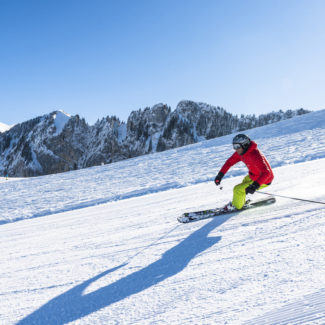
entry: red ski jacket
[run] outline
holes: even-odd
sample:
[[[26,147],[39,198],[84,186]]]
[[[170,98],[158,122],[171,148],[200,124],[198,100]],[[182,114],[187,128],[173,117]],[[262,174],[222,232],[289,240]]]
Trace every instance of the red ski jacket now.
[[[274,177],[271,167],[267,160],[264,156],[257,148],[257,144],[253,141],[251,141],[251,144],[247,151],[242,155],[240,155],[236,152],[229,158],[223,166],[220,171],[224,174],[228,171],[230,167],[231,167],[240,161],[244,162],[249,170],[249,175],[251,179],[261,185],[264,184],[270,184]]]

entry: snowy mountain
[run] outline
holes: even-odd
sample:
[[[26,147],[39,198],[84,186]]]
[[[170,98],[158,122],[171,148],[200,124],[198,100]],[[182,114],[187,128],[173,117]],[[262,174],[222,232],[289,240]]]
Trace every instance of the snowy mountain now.
[[[234,166],[223,180],[223,191],[213,185],[213,178],[225,160],[232,152],[231,141],[233,134],[195,144],[122,161],[112,164],[40,177],[18,179],[0,180],[1,225],[0,230],[0,286],[0,324],[193,324],[325,324],[325,253],[324,249],[325,215],[324,204],[299,201],[278,197],[275,205],[185,225],[177,223],[176,218],[183,212],[223,205],[231,199],[233,186],[241,181],[247,169],[242,163]],[[325,202],[325,109],[247,131],[269,160],[274,170],[275,180],[265,192],[321,202]],[[252,198],[260,198],[262,194],[255,194]]]
[[[0,151],[1,155],[0,166],[1,173],[7,173],[11,176],[26,176],[55,173],[59,170],[64,171],[71,169],[69,163],[73,157],[75,150],[71,150],[71,144],[64,140],[63,129],[65,134],[71,130],[66,127],[71,118],[63,112],[57,111],[45,116],[39,117],[20,124],[15,125],[11,129],[4,133],[0,134]],[[78,119],[75,116],[74,120]],[[76,133],[74,136],[78,136]]]
[[[268,114],[257,117],[253,116],[243,116],[239,118],[228,113],[224,109],[206,104],[187,101],[181,101],[173,112],[167,105],[159,104],[149,108],[132,112],[126,124],[115,117],[107,117],[90,126],[77,115],[72,117],[61,111],[56,111],[51,113],[14,126],[9,131],[0,134],[0,174],[7,173],[12,177],[33,176],[62,172],[115,162],[129,158],[179,147],[217,137],[234,132],[272,123],[309,112],[302,109]]]

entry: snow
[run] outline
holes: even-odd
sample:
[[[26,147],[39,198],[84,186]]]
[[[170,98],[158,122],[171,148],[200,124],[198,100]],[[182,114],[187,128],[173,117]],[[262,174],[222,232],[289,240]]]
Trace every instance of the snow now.
[[[152,135],[151,140],[150,138],[147,140],[151,141],[150,140],[152,141],[152,151],[155,152],[157,151],[157,146],[159,141],[160,135],[161,137],[162,132],[157,132]],[[149,143],[148,146],[149,148]]]
[[[10,126],[0,122],[0,131],[1,133],[4,132],[8,131],[13,125]]]
[[[54,123],[56,130],[55,134],[54,132],[54,136],[55,136],[59,135],[62,131],[64,127],[69,120],[71,116],[66,113],[62,111],[57,111],[56,114],[53,115]]]
[[[39,162],[37,158],[37,156],[34,151],[35,150],[31,150],[32,156],[32,163],[31,161],[30,166],[36,169],[41,170],[42,170],[42,167]]]
[[[213,180],[217,172],[232,151],[231,140],[233,135],[227,136],[164,152],[152,154],[122,161],[117,163],[70,172],[29,179],[26,187],[26,181],[4,184],[1,190],[8,194],[5,199],[0,197],[1,210],[0,223],[28,218],[37,217],[72,210],[163,191],[170,189],[183,187]],[[325,110],[297,117],[293,119],[250,130],[245,132],[254,139],[265,154],[273,167],[278,167],[316,159],[325,158]],[[246,167],[242,164],[238,164],[228,172],[227,177],[245,175]],[[292,120],[295,120],[297,125],[301,125],[300,133]],[[288,133],[291,127],[293,133]],[[312,126],[309,130],[307,125]],[[267,138],[268,133],[271,137]]]
[[[123,123],[123,125],[122,123],[120,127],[119,125],[118,132],[118,142],[121,143],[124,141],[127,135],[127,127],[125,123]]]
[[[231,199],[233,186],[241,181],[247,170],[243,165],[233,167],[223,182],[223,191],[216,187],[211,181],[231,151],[231,135],[177,149],[127,160],[113,164],[54,175],[25,179],[0,179],[0,200],[1,205],[0,246],[0,324],[11,324],[167,324],[324,324],[325,320],[325,256],[324,245],[325,223],[325,205],[278,198],[275,205],[185,225],[177,223],[176,217],[185,211],[221,206]],[[319,111],[246,132],[259,144],[274,168],[275,180],[265,192],[325,202],[325,111]],[[262,194],[255,194],[253,198],[261,198]]]

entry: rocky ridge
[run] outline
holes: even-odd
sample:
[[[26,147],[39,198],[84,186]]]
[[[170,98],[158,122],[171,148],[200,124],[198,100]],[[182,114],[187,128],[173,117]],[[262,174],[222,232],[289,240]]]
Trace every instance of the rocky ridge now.
[[[87,124],[85,120],[77,115],[72,117],[61,111],[55,111],[51,113],[16,125],[5,132],[0,133],[0,173],[17,177],[36,176],[61,172],[110,163],[145,154],[162,151],[194,143],[259,126],[275,122],[309,112],[303,109],[274,112],[258,116],[250,115],[237,117],[227,112],[222,108],[206,104],[189,101],[181,101],[173,112],[169,106],[162,104],[158,104],[150,108],[140,109],[131,113],[126,123],[113,116],[101,119],[91,126]]]

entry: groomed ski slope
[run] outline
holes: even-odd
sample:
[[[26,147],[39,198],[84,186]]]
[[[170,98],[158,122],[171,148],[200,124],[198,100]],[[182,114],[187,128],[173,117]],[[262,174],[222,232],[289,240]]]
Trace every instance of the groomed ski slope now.
[[[325,324],[325,255],[324,251],[325,219],[325,205],[278,198],[275,205],[185,225],[177,223],[176,218],[182,212],[222,205],[231,199],[233,186],[242,180],[246,169],[242,165],[232,169],[223,183],[223,190],[219,190],[211,180],[231,151],[230,136],[170,151],[138,158],[116,164],[68,173],[30,179],[2,181],[0,185],[2,226],[0,224],[0,289],[0,324],[158,324]],[[300,119],[285,121],[248,132],[260,145],[274,167],[275,182],[264,191],[325,202],[325,111],[318,111]]]

